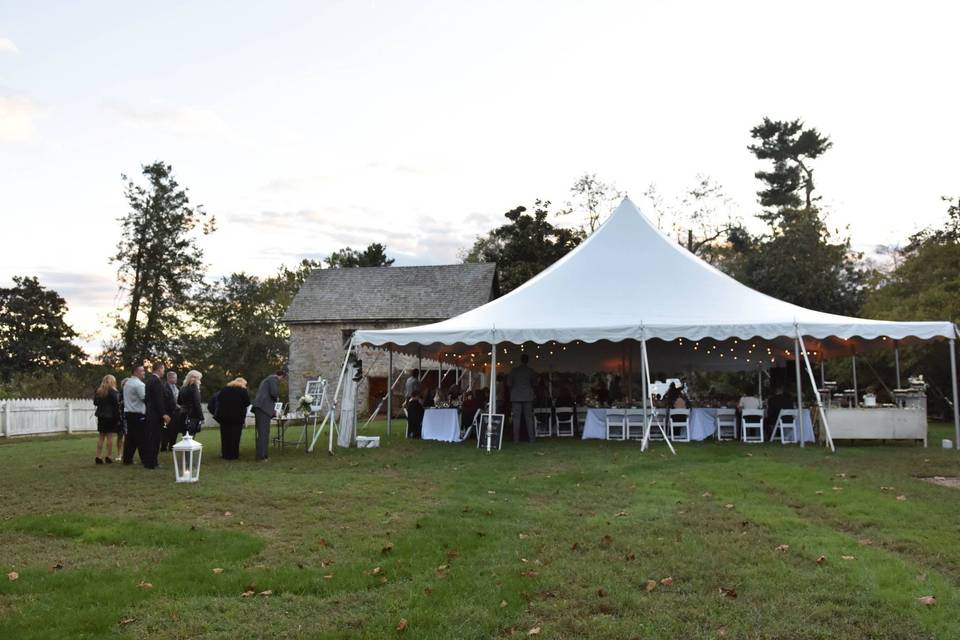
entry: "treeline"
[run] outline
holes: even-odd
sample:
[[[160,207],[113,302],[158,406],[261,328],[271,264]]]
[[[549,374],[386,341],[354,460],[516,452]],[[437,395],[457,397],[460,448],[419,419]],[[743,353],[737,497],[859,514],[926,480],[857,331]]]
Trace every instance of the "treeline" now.
[[[97,364],[90,364],[74,343],[77,336],[64,320],[65,303],[57,293],[44,288],[35,278],[18,277],[11,288],[0,289],[0,395],[84,395],[103,372],[128,370],[132,363],[160,359],[176,370],[201,369],[209,389],[239,374],[254,383],[286,360],[289,334],[280,319],[307,274],[323,264],[306,260],[293,267],[282,266],[271,276],[261,277],[239,272],[214,280],[208,279],[200,240],[216,230],[215,218],[190,202],[188,191],[178,184],[169,165],[159,162],[142,167],[142,184],[122,176],[128,211],[120,221],[120,241],[111,260],[118,270],[123,303],[114,316],[113,335]],[[852,249],[850,237],[829,226],[814,179],[817,161],[833,147],[829,137],[799,121],[765,120],[752,129],[749,150],[759,162],[756,217],[760,232],[749,231],[744,216],[714,180],[700,175],[686,191],[667,198],[652,184],[647,191],[659,227],[698,256],[759,291],[815,310],[896,320],[960,320],[960,200],[945,198],[946,221],[906,238],[902,247],[888,248],[889,264],[877,264]],[[586,173],[571,186],[569,200],[558,206],[544,199],[506,211],[504,223],[477,239],[461,256],[465,262],[497,262],[502,293],[516,288],[574,248],[598,226],[623,195],[615,186]],[[904,345],[901,354],[904,374],[924,373],[932,386],[931,405],[943,411],[949,391],[948,358],[943,344]],[[375,242],[361,251],[348,247],[333,253],[324,261],[328,268],[391,265],[384,246]],[[893,378],[892,353],[879,352],[868,355],[862,386]],[[831,363],[828,376],[846,386],[851,383],[848,362]]]

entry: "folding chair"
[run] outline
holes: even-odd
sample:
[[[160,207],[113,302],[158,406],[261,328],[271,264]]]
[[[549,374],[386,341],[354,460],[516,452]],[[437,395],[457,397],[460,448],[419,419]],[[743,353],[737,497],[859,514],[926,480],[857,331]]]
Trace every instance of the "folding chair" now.
[[[763,443],[763,427],[764,411],[758,409],[754,410],[744,409],[741,414],[741,438],[743,443]]]
[[[625,439],[625,412],[620,409],[608,409],[606,413],[606,422],[607,440],[619,440],[621,441]]]
[[[717,441],[730,440],[737,440],[737,428],[736,409],[720,408],[717,412],[715,420],[715,436]]]
[[[650,425],[650,432],[648,438],[651,441],[662,441],[664,438],[660,430],[652,427],[658,424],[662,426],[665,432],[668,428],[667,418],[668,416],[668,410],[664,408],[651,408],[648,412],[647,418]]]
[[[639,441],[643,439],[643,434],[647,416],[643,409],[629,409],[625,411],[626,435],[627,439]]]
[[[672,442],[690,442],[690,432],[689,425],[690,409],[670,409],[668,417],[668,433]]]
[[[475,413],[470,423],[465,429],[461,429],[459,440],[459,442],[463,442],[470,436],[471,432],[475,431],[479,432],[480,417],[482,413],[482,409],[478,408]]]
[[[795,409],[781,409],[778,416],[769,442],[773,442],[778,436],[782,444],[794,444],[798,443],[798,411]]]
[[[533,410],[534,416],[535,437],[550,437],[552,434],[552,425],[553,421],[552,414],[552,409],[548,408],[536,408]],[[520,425],[514,425],[515,429]]]
[[[576,415],[572,407],[559,407],[555,409],[555,418],[556,432],[558,437],[575,437],[575,427]]]

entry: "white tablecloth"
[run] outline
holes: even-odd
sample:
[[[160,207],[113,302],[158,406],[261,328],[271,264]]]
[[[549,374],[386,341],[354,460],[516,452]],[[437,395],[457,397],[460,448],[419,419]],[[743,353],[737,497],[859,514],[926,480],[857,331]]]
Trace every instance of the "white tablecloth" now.
[[[691,410],[690,423],[690,434],[691,440],[698,441],[704,440],[714,435],[715,429],[716,408],[695,408]],[[607,409],[601,408],[588,408],[582,438],[587,439],[606,439],[606,415]],[[806,442],[814,442],[811,413],[807,408],[803,410],[803,429]]]
[[[422,440],[435,440],[449,442],[455,442],[459,440],[460,432],[460,420],[458,408],[427,408],[425,412],[422,427]]]

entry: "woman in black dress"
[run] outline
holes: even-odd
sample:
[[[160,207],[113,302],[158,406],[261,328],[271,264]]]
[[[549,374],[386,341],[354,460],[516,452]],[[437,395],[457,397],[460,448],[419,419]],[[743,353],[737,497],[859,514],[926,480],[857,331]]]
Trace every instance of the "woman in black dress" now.
[[[93,402],[96,407],[97,426],[99,435],[97,444],[95,462],[97,464],[112,463],[112,435],[120,432],[120,422],[122,418],[119,393],[117,389],[115,376],[107,374],[102,380],[94,395]],[[103,445],[106,440],[107,452],[105,457],[101,457]]]
[[[177,402],[180,408],[180,414],[182,422],[178,427],[182,433],[189,433],[193,436],[200,431],[204,418],[201,401],[200,391],[201,373],[195,370],[191,370],[187,374],[178,396]]]
[[[225,386],[217,395],[217,404],[215,418],[220,423],[221,457],[227,460],[235,460],[239,458],[239,446],[248,408],[251,403],[245,378],[237,378]]]

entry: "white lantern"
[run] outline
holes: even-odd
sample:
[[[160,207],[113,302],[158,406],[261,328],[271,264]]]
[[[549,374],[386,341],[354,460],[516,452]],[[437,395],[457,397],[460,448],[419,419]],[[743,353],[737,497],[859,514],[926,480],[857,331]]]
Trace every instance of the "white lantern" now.
[[[202,450],[202,444],[193,439],[188,432],[183,438],[172,447],[174,464],[175,478],[178,483],[184,482],[189,483],[197,482],[199,478]]]

